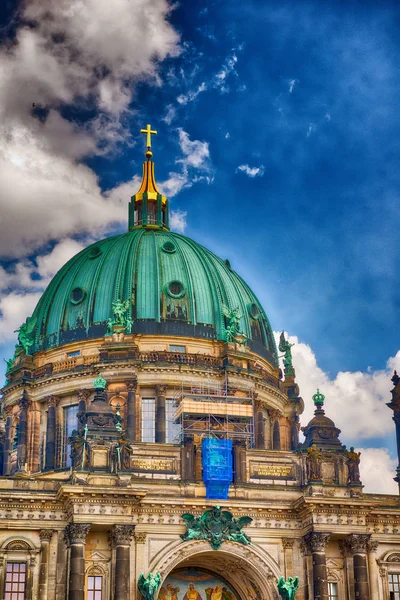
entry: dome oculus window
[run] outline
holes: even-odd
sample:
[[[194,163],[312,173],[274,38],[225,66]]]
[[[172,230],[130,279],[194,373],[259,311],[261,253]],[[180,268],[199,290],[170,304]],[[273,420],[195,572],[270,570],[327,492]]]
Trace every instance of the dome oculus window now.
[[[164,252],[169,253],[171,254],[176,252],[176,248],[174,244],[172,242],[168,241],[163,244],[162,249]]]
[[[166,290],[168,295],[173,298],[180,298],[184,296],[185,292],[184,285],[179,281],[170,281],[166,286]]]
[[[85,299],[86,293],[84,289],[77,287],[72,290],[70,294],[70,299],[71,303],[76,305],[80,303]]]
[[[257,305],[258,304],[252,303],[248,305],[248,309],[250,316],[254,319],[258,319],[260,316],[260,311]]]
[[[99,247],[97,246],[96,246],[92,248],[89,253],[89,258],[92,259],[96,258],[101,255],[101,251]]]

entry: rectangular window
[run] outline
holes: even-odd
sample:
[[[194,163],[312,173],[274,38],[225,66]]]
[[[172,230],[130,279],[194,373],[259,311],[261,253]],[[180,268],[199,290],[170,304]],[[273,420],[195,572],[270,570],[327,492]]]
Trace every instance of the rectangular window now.
[[[142,398],[142,442],[155,442],[155,398]]]
[[[70,358],[71,358],[75,357],[80,356],[80,351],[78,350],[79,351],[74,351],[67,353],[67,357]]]
[[[180,443],[180,437],[181,427],[179,423],[176,424],[174,421],[174,417],[176,410],[175,404],[173,399],[166,399],[166,443]]]
[[[87,600],[102,600],[102,584],[103,576],[88,576],[88,593]]]
[[[337,583],[334,583],[328,582],[328,599],[331,600],[337,600],[338,598],[338,596]]]
[[[71,448],[69,443],[68,445],[68,440],[71,435],[73,431],[78,429],[77,412],[78,414],[78,405],[71,405],[73,406],[68,406],[63,409],[63,459],[62,463],[64,467],[68,467],[72,465],[70,456],[71,452]]]
[[[173,352],[186,353],[186,346],[175,345],[171,345],[169,346],[170,352]]]
[[[393,574],[389,574],[388,577],[389,586],[390,600],[400,600],[400,573],[395,573]]]
[[[26,596],[26,563],[8,563],[6,568],[5,591],[4,600],[25,600]]]

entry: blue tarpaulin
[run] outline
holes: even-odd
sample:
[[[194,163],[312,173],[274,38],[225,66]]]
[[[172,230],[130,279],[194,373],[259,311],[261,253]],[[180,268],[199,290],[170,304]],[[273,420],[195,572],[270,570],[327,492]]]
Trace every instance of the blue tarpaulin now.
[[[202,456],[203,478],[206,488],[206,498],[211,499],[227,499],[230,485],[233,478],[232,453],[232,441],[212,438],[205,438],[202,443]]]

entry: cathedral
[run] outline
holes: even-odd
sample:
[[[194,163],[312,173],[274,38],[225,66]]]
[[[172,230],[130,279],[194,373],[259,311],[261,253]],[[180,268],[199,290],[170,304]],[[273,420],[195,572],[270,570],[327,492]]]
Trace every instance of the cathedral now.
[[[400,600],[400,497],[364,493],[359,471],[360,454],[340,442],[340,429],[329,417],[329,401],[320,389],[304,401],[316,405],[310,423],[300,423],[304,405],[297,383],[290,345],[282,333],[277,349],[268,316],[250,288],[229,263],[189,238],[170,231],[168,199],[157,189],[150,137],[157,133],[147,124],[142,183],[129,202],[127,232],[94,243],[69,260],[53,278],[30,317],[20,326],[14,356],[8,360],[0,424],[0,596],[1,600],[278,600]],[[400,378],[394,373],[392,396],[388,400],[400,442]]]

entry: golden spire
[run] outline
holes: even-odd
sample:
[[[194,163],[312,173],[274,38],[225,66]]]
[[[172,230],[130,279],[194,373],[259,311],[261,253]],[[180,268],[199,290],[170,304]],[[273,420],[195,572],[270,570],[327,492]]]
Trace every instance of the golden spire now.
[[[142,129],[141,128],[140,133],[146,134],[146,141],[147,151],[145,154],[146,158],[150,159],[152,157],[151,146],[151,136],[152,134],[157,135],[157,131],[151,129],[151,125],[147,123],[146,129]]]

